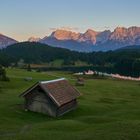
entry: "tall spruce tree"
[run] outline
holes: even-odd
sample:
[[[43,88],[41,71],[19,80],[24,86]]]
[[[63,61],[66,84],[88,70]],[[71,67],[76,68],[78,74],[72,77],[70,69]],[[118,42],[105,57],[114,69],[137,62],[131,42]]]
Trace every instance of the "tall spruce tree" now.
[[[9,81],[9,79],[6,75],[6,71],[0,64],[0,80],[3,81]]]

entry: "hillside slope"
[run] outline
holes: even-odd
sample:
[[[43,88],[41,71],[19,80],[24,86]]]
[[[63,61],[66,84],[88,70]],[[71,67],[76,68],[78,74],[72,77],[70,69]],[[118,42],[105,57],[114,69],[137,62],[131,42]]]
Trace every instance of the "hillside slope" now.
[[[0,49],[5,48],[10,45],[17,43],[19,42],[11,38],[4,35],[0,34]]]

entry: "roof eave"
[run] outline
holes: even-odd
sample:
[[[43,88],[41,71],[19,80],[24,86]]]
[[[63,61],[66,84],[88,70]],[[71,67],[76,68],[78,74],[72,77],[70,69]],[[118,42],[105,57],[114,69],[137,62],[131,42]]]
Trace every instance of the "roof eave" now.
[[[36,87],[40,84],[38,82],[36,83],[31,87],[29,88],[28,89],[19,95],[19,97],[24,97],[26,95]]]

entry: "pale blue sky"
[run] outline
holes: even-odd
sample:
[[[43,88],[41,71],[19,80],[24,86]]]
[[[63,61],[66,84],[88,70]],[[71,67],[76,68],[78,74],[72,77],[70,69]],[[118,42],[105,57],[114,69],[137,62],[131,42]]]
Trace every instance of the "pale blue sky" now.
[[[10,36],[18,40],[25,40],[31,36],[43,37],[49,34],[53,29],[57,28],[61,28],[63,27],[67,28],[69,27],[77,31],[84,32],[86,29],[91,28],[95,30],[113,29],[118,26],[127,26],[125,27],[134,26],[140,26],[140,0],[0,0],[0,33]]]

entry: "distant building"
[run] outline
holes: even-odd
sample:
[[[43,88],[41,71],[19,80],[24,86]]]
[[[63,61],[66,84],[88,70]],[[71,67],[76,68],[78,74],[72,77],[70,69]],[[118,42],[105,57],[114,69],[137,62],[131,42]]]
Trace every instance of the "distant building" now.
[[[86,76],[87,75],[93,75],[95,73],[91,70],[89,70],[86,72],[87,71],[84,72]]]
[[[45,114],[55,117],[60,116],[67,112],[76,108],[77,106],[77,99],[80,95],[80,94],[73,86],[69,84],[67,80],[63,78],[55,80],[39,82],[34,85],[28,89],[23,93],[20,96],[25,98],[25,109],[28,110]]]
[[[84,86],[84,79],[79,77],[77,79],[76,86]]]

